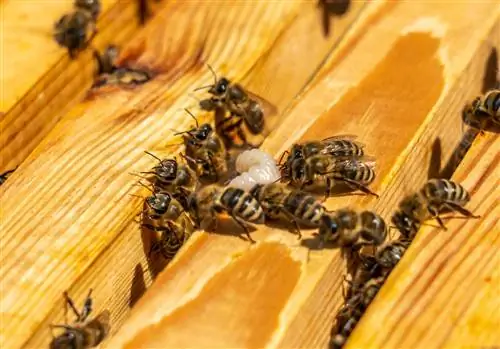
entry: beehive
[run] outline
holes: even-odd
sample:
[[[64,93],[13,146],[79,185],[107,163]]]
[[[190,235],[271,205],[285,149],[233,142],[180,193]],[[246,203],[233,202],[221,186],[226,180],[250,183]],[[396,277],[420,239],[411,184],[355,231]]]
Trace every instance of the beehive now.
[[[146,171],[154,162],[142,153],[146,149],[165,156],[176,152],[173,129],[186,129],[192,122],[180,109],[197,104],[188,93],[212,80],[206,63],[278,106],[281,122],[261,147],[276,156],[297,140],[320,139],[335,134],[356,134],[377,159],[377,178],[373,188],[381,195],[379,199],[363,196],[333,197],[325,203],[330,210],[348,205],[372,209],[388,218],[403,195],[416,191],[428,177],[445,169],[473,193],[470,209],[483,216],[479,221],[449,220],[447,232],[424,228],[353,334],[347,347],[483,347],[499,345],[498,276],[498,159],[499,143],[497,134],[480,135],[455,174],[453,164],[446,167],[463,135],[460,113],[464,103],[493,85],[498,64],[496,51],[500,43],[500,6],[495,2],[432,3],[428,2],[354,1],[345,10],[327,15],[315,1],[237,2],[181,2],[164,0],[153,5],[154,15],[144,28],[137,25],[135,1],[105,1],[95,45],[100,48],[112,41],[124,47],[119,61],[147,68],[155,73],[153,80],[141,86],[88,94],[93,68],[91,51],[86,50],[74,62],[50,40],[51,24],[71,6],[71,2],[3,2],[2,127],[2,171],[20,165],[1,190],[1,345],[8,348],[47,346],[50,339],[49,324],[63,322],[62,291],[67,290],[79,301],[93,287],[97,311],[108,308],[112,315],[112,334],[103,347],[255,347],[306,348],[326,347],[335,311],[341,304],[345,264],[338,250],[307,251],[291,233],[263,226],[252,234],[259,244],[250,245],[231,234],[238,228],[228,223],[222,226],[223,235],[198,232],[162,272],[162,264],[148,259],[136,214],[141,210],[141,199],[128,194],[142,195],[131,172]],[[140,298],[156,276],[156,280],[144,298]],[[45,16],[33,15],[43,9]]]

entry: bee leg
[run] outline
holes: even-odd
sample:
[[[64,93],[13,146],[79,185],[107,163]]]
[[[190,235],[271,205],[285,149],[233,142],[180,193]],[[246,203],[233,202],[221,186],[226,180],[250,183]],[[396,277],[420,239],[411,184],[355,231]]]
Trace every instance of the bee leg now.
[[[295,230],[298,235],[298,239],[301,239],[302,237],[301,231],[297,221],[293,215],[292,213],[285,209],[281,209],[281,210],[287,217],[289,219],[293,222],[295,229]]]
[[[464,216],[468,218],[472,218],[476,219],[481,217],[482,216],[476,215],[473,214],[473,213],[459,205],[458,205],[454,203],[448,202],[444,204],[444,205],[450,209],[458,212]]]
[[[63,294],[63,295],[65,299],[65,315],[67,312],[67,306],[69,305],[75,315],[76,315],[77,319],[81,319],[81,315],[77,309],[73,301],[69,296],[67,291],[66,290]]]
[[[428,206],[428,210],[432,217],[437,221],[439,225],[443,230],[447,230],[447,229],[442,220],[439,216],[439,209],[433,206]]]
[[[334,181],[332,181],[332,179],[328,177],[326,177],[326,185],[325,196],[322,202],[324,202],[329,198],[331,194],[331,190],[334,185]]]
[[[82,321],[82,322],[86,320],[92,311],[92,307],[93,303],[91,296],[93,290],[91,288],[85,300],[84,305],[81,312],[81,317],[80,321]]]
[[[246,235],[248,240],[253,244],[254,243],[256,243],[256,241],[251,238],[250,233],[247,227],[245,222],[241,221],[239,217],[238,217],[233,214],[231,214],[231,217],[242,227],[245,232],[245,236]]]
[[[345,182],[346,184],[352,188],[357,189],[367,194],[372,195],[378,198],[379,198],[379,195],[376,193],[372,191],[366,186],[356,181],[346,178],[340,177],[336,177],[337,180]]]

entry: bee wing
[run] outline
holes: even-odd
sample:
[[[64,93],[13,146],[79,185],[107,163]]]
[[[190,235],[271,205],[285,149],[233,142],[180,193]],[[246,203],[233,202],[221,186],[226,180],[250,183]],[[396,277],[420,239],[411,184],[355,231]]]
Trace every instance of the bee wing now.
[[[342,134],[340,135],[336,135],[325,138],[320,142],[326,142],[340,140],[354,141],[357,137],[357,135],[347,134]]]
[[[91,322],[97,322],[101,325],[104,330],[104,334],[106,335],[109,333],[110,325],[110,313],[108,310],[104,310],[95,317]]]
[[[258,102],[262,109],[263,110],[265,122],[264,127],[263,135],[266,136],[272,131],[276,124],[278,117],[278,111],[277,107],[270,102],[264,98],[258,95],[248,91],[246,91],[249,97],[254,100]]]
[[[367,155],[360,157],[342,157],[337,159],[336,163],[336,167],[354,167],[356,168],[362,166],[366,166],[371,168],[375,168],[376,164],[376,159],[372,156],[365,156]]]

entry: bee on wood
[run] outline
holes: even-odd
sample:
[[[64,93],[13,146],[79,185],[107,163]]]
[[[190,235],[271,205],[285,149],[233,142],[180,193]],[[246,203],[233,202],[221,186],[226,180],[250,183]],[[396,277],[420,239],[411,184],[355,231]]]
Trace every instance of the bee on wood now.
[[[364,144],[354,141],[357,137],[353,135],[337,135],[318,141],[312,141],[294,144],[291,149],[284,152],[279,160],[280,170],[282,177],[288,179],[291,175],[291,166],[294,160],[305,158],[305,159],[317,154],[330,155],[334,157],[362,157],[364,154]]]
[[[398,239],[383,245],[378,248],[375,256],[376,262],[379,266],[389,271],[393,269],[399,262],[405,253],[410,244],[410,241],[405,239]]]
[[[4,184],[8,178],[17,168],[17,167],[14,169],[10,170],[3,172],[5,173],[0,174],[0,185]]]
[[[169,193],[163,192],[159,192],[147,197],[145,201],[145,208],[143,212],[143,226],[151,230],[156,234],[151,247],[150,254],[158,250],[167,260],[171,260],[186,241],[187,241],[194,231],[194,223],[184,209],[180,202],[175,199]]]
[[[216,115],[216,129],[228,146],[242,146],[250,145],[257,146],[262,142],[263,138],[269,134],[273,126],[274,122],[273,117],[277,116],[277,108],[269,102],[262,98],[245,90],[241,85],[232,82],[224,77],[218,78],[215,72],[209,64],[208,66],[213,75],[214,79],[213,85],[206,86],[195,89],[197,90],[209,88],[208,92],[212,97],[199,101],[200,108],[207,111],[215,111]],[[240,139],[241,145],[235,141],[236,137]],[[244,131],[243,125],[247,132]]]
[[[365,211],[358,213],[349,209],[343,209],[330,213],[325,213],[321,218],[321,222],[318,234],[321,248],[326,243],[331,243],[336,246],[349,248],[356,251],[367,245],[376,246],[381,245],[385,240],[387,236],[387,227],[383,219],[376,213],[369,211]]]
[[[186,112],[193,117],[197,126],[187,131],[177,133],[177,135],[182,135],[184,141],[186,152],[185,157],[188,163],[196,172],[199,178],[208,182],[216,182],[227,173],[228,168],[227,163],[227,153],[223,142],[214,131],[211,125],[207,123],[199,125],[197,119],[187,109]]]
[[[65,331],[58,336],[53,338],[50,344],[50,349],[85,349],[92,348],[100,344],[109,332],[109,311],[104,311],[92,320],[87,320],[92,311],[92,301],[91,297],[92,289],[91,289],[84,303],[83,309],[79,312],[71,299],[65,291],[64,294],[66,307],[68,304],[76,316],[76,321],[71,325],[51,325],[51,328],[59,328]]]
[[[68,14],[63,15],[55,24],[54,29],[54,38],[59,45],[67,48],[71,58],[75,58],[77,52],[85,48],[89,42],[96,33],[95,21],[90,11],[80,8]]]
[[[351,188],[378,197],[378,194],[374,193],[366,186],[375,180],[375,171],[374,173],[375,161],[370,157],[360,157],[362,158],[350,157],[338,158],[328,155],[319,154],[306,158],[295,159],[291,165],[291,184],[298,186],[302,188],[319,182],[323,179],[326,183],[325,199],[329,196],[334,186],[339,182],[347,185]]]
[[[94,57],[97,62],[97,75],[107,74],[111,74],[117,69],[116,65],[116,61],[118,57],[119,53],[119,47],[112,45],[108,45],[105,50],[103,54],[101,54],[96,50],[94,50]]]
[[[162,159],[147,151],[144,152],[156,159],[159,163],[153,167],[152,171],[142,172],[140,173],[153,175],[155,180],[153,181],[155,191],[165,191],[171,193],[178,201],[182,203],[183,207],[187,207],[187,199],[190,194],[195,191],[198,185],[198,181],[194,172],[187,166],[178,163],[176,159]]]
[[[435,219],[443,230],[447,230],[439,215],[442,209],[448,209],[459,213],[468,218],[480,218],[463,207],[469,202],[470,196],[466,189],[459,184],[445,179],[430,179],[420,191],[403,199],[399,205],[399,210],[392,216],[392,222],[404,238],[412,240],[423,222],[431,218]]]
[[[464,122],[469,125],[480,130],[484,130],[490,122],[491,123],[500,126],[500,89],[493,89],[486,93],[483,98],[478,97],[464,110],[463,117]]]
[[[251,238],[247,226],[247,222],[258,223],[263,223],[264,219],[264,213],[263,209],[257,200],[249,193],[240,188],[231,187],[221,188],[215,185],[209,185],[196,192],[191,195],[189,204],[190,212],[195,219],[198,226],[204,229],[217,223],[217,214],[224,212],[231,216],[233,220],[241,226],[250,242],[256,242]]]
[[[298,222],[308,226],[319,227],[321,218],[325,211],[324,207],[317,201],[315,197],[311,195],[298,190],[291,190],[279,183],[272,183],[270,184],[258,184],[253,187],[250,193],[261,205],[268,217],[273,218],[277,218],[282,215],[293,223],[300,239],[301,234]]]

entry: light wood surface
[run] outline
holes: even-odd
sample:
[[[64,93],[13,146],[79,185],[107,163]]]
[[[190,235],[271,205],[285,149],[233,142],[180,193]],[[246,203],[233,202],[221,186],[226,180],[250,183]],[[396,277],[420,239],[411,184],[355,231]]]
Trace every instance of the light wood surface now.
[[[490,133],[478,137],[452,178],[470,191],[472,199],[467,208],[481,216],[481,220],[448,219],[446,231],[427,226],[421,230],[402,261],[395,269],[359,324],[348,343],[346,348],[494,348],[500,346],[500,257],[498,252],[500,247],[499,201],[500,193],[500,138],[498,134]]]
[[[2,44],[0,81],[2,90],[0,112],[0,172],[11,169],[20,164],[49,132],[70,107],[83,98],[91,83],[97,68],[92,53],[92,47],[101,50],[109,44],[122,45],[130,40],[139,27],[138,12],[138,0],[101,0],[102,8],[97,25],[98,32],[90,44],[90,48],[80,53],[75,60],[70,60],[66,49],[59,47],[53,38],[54,23],[64,14],[72,10],[73,0],[21,0],[0,2],[2,25],[1,40]],[[161,3],[149,1],[152,13]]]
[[[465,102],[481,91],[486,63],[493,47],[499,47],[499,7],[493,3],[459,3],[452,7],[444,3],[412,2],[377,2],[367,9],[338,47],[327,64],[297,101],[284,121],[262,147],[277,156],[298,139],[321,139],[334,134],[357,134],[366,145],[367,151],[378,158],[378,178],[373,188],[382,195],[378,200],[360,196],[331,198],[326,205],[331,209],[348,205],[372,208],[388,218],[403,195],[413,192],[424,183],[428,175],[433,144],[440,143],[443,164],[450,157],[462,134],[460,112]],[[255,247],[234,238],[216,234],[195,236],[191,242],[161,274],[118,333],[106,345],[111,348],[154,347],[303,347],[312,348],[326,345],[335,310],[341,303],[341,285],[345,269],[340,253],[330,250],[307,252],[291,234],[281,230],[260,227],[252,236],[260,242]]]
[[[159,155],[170,155],[175,149],[167,145],[180,141],[173,137],[172,128],[183,129],[193,122],[181,109],[194,103],[188,92],[212,79],[205,63],[209,63],[219,71],[237,80],[246,81],[256,94],[268,91],[269,98],[282,111],[300,91],[362,9],[364,2],[354,3],[346,16],[336,19],[333,34],[326,38],[322,34],[315,2],[234,3],[227,1],[211,7],[209,3],[181,2],[166,2],[160,12],[124,50],[120,61],[150,68],[157,74],[151,82],[133,89],[115,89],[89,94],[87,99],[69,111],[0,190],[1,198],[0,215],[2,262],[0,273],[2,282],[0,305],[3,326],[0,338],[0,347],[45,347],[50,339],[48,324],[63,322],[62,291],[67,289],[78,303],[91,286],[94,290],[96,311],[105,308],[111,310],[113,330],[117,329],[158,268],[156,264],[148,264],[136,215],[141,210],[141,200],[128,194],[141,194],[135,185],[137,178],[130,173],[143,171],[153,166],[153,161],[142,152],[149,149]],[[293,69],[307,58],[311,66],[303,66],[297,75]],[[316,46],[314,50],[302,50],[305,41]],[[219,236],[229,246],[235,242],[231,237]],[[258,70],[258,78],[246,74],[253,69]],[[287,82],[273,85],[266,84],[273,79]],[[271,251],[282,251],[283,247],[278,246]],[[308,35],[302,33],[309,28]]]

